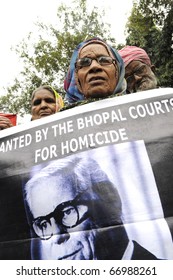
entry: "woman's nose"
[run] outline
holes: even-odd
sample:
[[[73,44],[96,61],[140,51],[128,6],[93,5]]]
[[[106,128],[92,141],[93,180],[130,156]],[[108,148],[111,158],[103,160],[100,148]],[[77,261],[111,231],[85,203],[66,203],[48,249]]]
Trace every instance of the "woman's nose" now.
[[[101,66],[97,60],[98,59],[92,59],[91,66],[90,64],[90,69],[94,70],[94,69],[98,70],[96,69],[101,69]]]
[[[47,102],[43,100],[42,99],[40,106],[41,108],[46,107],[47,107]]]

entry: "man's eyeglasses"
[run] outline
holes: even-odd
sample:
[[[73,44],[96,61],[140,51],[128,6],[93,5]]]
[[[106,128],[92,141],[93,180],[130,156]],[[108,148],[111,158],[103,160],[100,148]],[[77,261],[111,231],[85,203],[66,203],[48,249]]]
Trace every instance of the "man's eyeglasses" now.
[[[132,72],[130,76],[126,77],[127,84],[131,83],[134,79],[134,75],[141,76],[141,75],[146,73],[148,69],[149,66],[148,66],[144,64],[144,65],[141,66],[137,68]]]
[[[80,69],[81,68],[90,66],[93,60],[95,60],[102,66],[104,66],[112,64],[115,60],[116,59],[114,59],[109,56],[101,56],[99,57],[93,58],[87,57],[81,58],[76,61],[75,65],[76,69]]]
[[[82,213],[82,217],[79,216],[81,216],[79,212],[79,205],[86,205],[86,200],[85,202],[79,201],[78,200],[81,195],[80,193],[74,200],[73,200],[62,203],[57,206],[53,212],[45,216],[40,216],[33,220],[32,226],[37,236],[39,236],[41,239],[46,240],[50,239],[53,235],[54,231],[54,226],[51,221],[51,218],[54,218],[55,222],[60,226],[65,229],[70,228],[72,228],[76,226],[86,219],[88,217],[87,213],[88,215],[87,209],[83,215]]]

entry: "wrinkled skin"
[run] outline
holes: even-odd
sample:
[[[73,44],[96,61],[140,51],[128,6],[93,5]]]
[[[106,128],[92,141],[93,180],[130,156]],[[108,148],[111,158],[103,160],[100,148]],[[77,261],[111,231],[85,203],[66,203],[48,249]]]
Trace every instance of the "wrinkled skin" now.
[[[118,82],[118,73],[117,64],[113,63],[109,65],[100,65],[96,60],[92,60],[92,61],[91,65],[77,70],[76,75],[76,80],[78,88],[83,95],[87,98],[93,98],[106,97],[112,94],[113,94],[115,88]],[[79,55],[79,58],[87,57],[92,58],[96,58],[102,56],[110,56],[105,46],[101,44],[95,43],[91,43],[93,44],[86,45],[81,51]]]
[[[153,71],[154,71],[154,66],[149,67],[151,66],[145,64],[140,61],[133,61],[127,65],[125,69],[125,76],[127,83],[127,93],[131,93],[143,91],[156,88],[157,86],[157,79]]]
[[[40,89],[42,90],[38,90],[34,95],[33,100],[32,98],[31,108],[32,120],[34,120],[42,118],[50,115],[55,114],[56,110],[56,102],[55,97],[49,90],[45,89]]]

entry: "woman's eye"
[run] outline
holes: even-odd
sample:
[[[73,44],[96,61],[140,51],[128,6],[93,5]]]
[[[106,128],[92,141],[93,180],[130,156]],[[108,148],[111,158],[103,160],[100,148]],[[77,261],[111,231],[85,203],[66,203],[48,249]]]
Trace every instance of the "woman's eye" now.
[[[34,101],[33,104],[34,106],[38,106],[41,102],[41,101],[42,100],[38,99]]]
[[[46,98],[45,101],[47,103],[55,103],[55,100],[51,98]]]

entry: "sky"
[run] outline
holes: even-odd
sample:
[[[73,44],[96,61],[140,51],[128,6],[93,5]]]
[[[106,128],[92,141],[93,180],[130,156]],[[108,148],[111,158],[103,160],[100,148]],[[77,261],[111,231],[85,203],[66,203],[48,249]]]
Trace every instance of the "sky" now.
[[[11,85],[22,69],[22,65],[17,55],[14,50],[12,52],[11,47],[15,48],[16,45],[20,43],[23,39],[27,38],[29,32],[37,33],[37,29],[35,25],[36,21],[42,22],[46,24],[52,24],[56,22],[57,18],[56,14],[57,8],[61,3],[66,3],[64,4],[70,5],[73,0],[31,0],[27,1],[21,0],[6,0],[0,2],[0,65],[1,63],[0,72],[0,95],[5,93],[4,88]],[[92,8],[95,6],[102,10],[104,9],[106,13],[106,23],[111,23],[111,33],[115,38],[117,43],[125,43],[125,37],[124,35],[125,25],[130,14],[133,0],[122,0],[118,1],[108,0],[104,1],[98,0],[88,0],[88,7]]]

